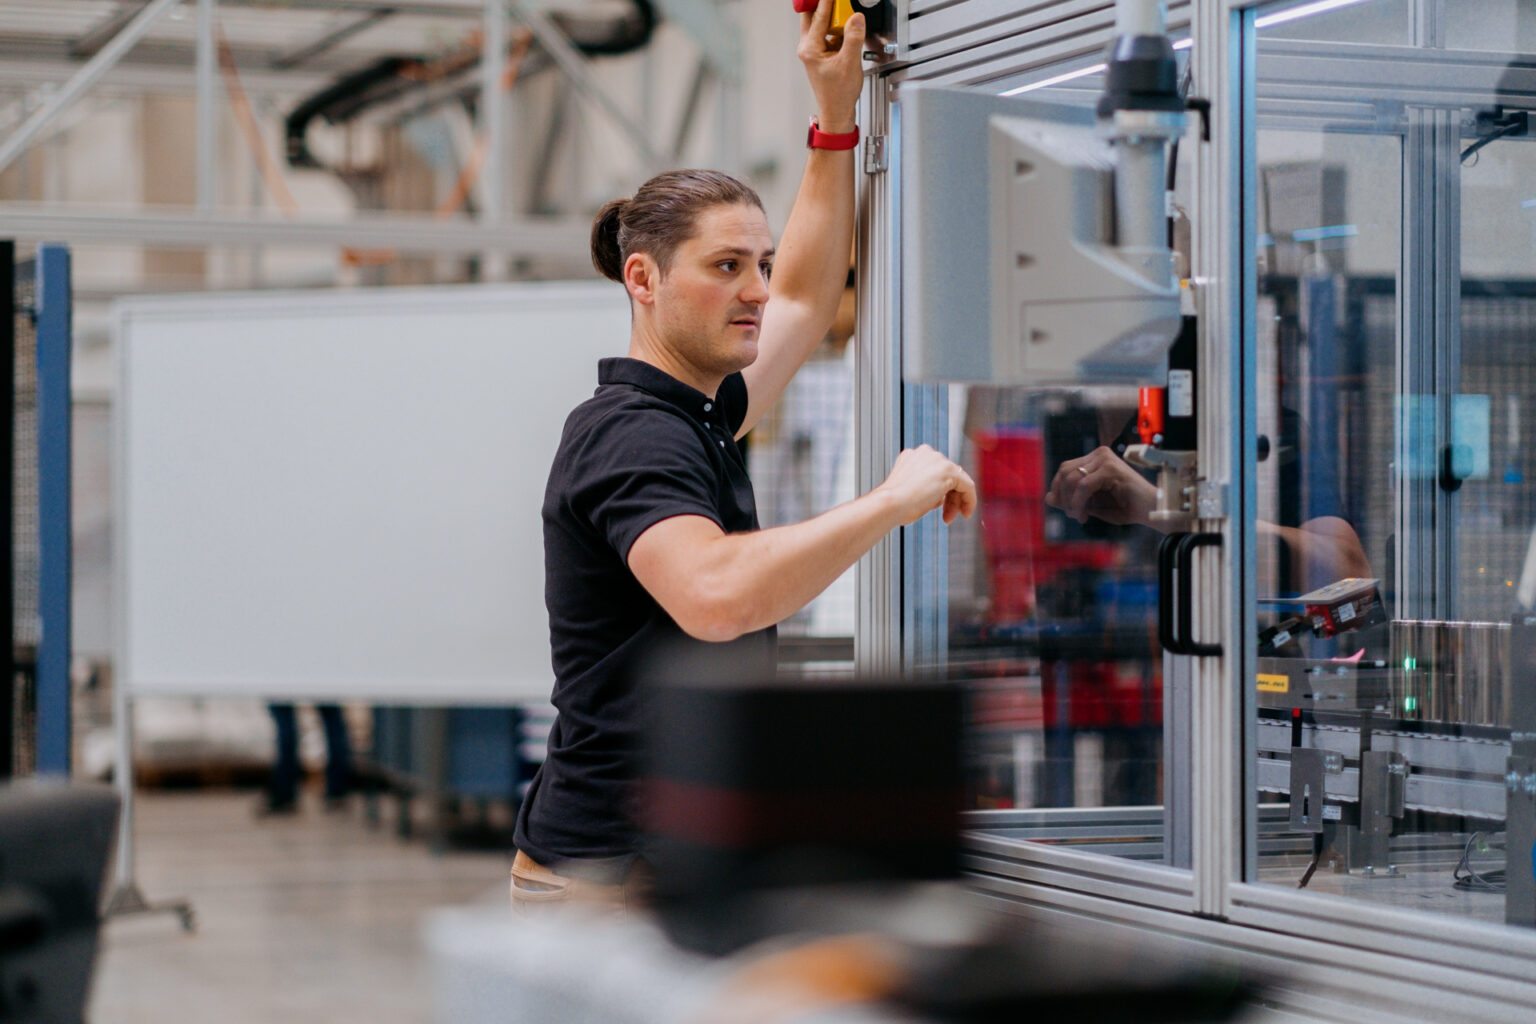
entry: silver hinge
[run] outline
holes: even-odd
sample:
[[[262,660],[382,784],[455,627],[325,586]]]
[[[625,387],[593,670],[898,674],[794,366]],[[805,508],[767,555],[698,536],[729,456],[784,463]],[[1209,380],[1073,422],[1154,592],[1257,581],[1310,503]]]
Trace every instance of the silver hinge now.
[[[886,137],[882,135],[871,135],[865,139],[864,162],[864,172],[871,175],[885,172],[888,168],[888,160],[886,144]]]
[[[1228,484],[1202,480],[1197,482],[1196,497],[1196,516],[1201,519],[1226,519],[1229,514],[1229,489]]]

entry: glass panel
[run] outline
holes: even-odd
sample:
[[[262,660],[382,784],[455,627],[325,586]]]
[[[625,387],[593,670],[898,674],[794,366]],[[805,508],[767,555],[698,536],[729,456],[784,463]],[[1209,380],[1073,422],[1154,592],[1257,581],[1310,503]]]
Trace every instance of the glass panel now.
[[[1134,440],[1136,391],[1125,388],[1056,390],[953,386],[910,390],[909,405],[947,406],[947,416],[937,424],[978,482],[982,502],[976,518],[949,529],[942,564],[918,573],[916,609],[922,613],[925,593],[946,597],[930,614],[948,619],[936,646],[946,670],[974,680],[969,750],[976,809],[1154,807],[1161,803],[1162,712],[1161,655],[1156,643],[1156,532],[1142,526],[1112,525],[1091,516],[1081,523],[1045,500],[1053,475],[1066,463]],[[1141,819],[1147,835],[1126,837],[1109,852],[1160,859],[1161,817],[1155,814]],[[909,434],[904,444],[940,443],[941,437]],[[916,664],[938,662],[915,650]]]
[[[1259,11],[1256,16],[1262,39],[1268,40],[1285,39],[1327,41],[1344,41],[1379,44],[1406,45],[1412,41],[1413,0],[1292,0],[1286,3],[1276,3]],[[1480,6],[1483,0],[1468,0]]]
[[[1512,50],[1523,52],[1536,52],[1536,7],[1527,0],[1439,0],[1442,6],[1440,22],[1444,27],[1446,48],[1505,52]]]
[[[1163,655],[1157,641],[1156,549],[1162,535],[1147,526],[1119,522],[1110,508],[1091,508],[1080,521],[1047,500],[1056,473],[1073,471],[1085,455],[1119,464],[1141,496],[1151,499],[1156,486],[1119,459],[1127,444],[1136,443],[1137,388],[1123,385],[1062,388],[908,384],[904,390],[903,447],[927,443],[953,455],[977,480],[982,501],[977,516],[945,528],[929,517],[907,532],[904,544],[904,634],[906,663],[965,679],[971,694],[967,750],[971,808],[999,813],[976,822],[998,835],[1055,843],[1153,862],[1187,864],[1187,824],[1179,844],[1165,842]],[[1091,107],[1102,89],[1102,71],[1079,61],[994,81],[992,92]],[[1189,207],[1190,147],[1182,147],[1176,178],[1177,204]],[[1180,45],[1181,67],[1189,49]]]
[[[1256,496],[1258,880],[1390,906],[1423,909],[1493,922],[1505,920],[1506,774],[1511,749],[1510,702],[1526,683],[1510,666],[1518,593],[1536,518],[1536,466],[1521,438],[1535,417],[1536,261],[1536,150],[1523,135],[1525,95],[1488,87],[1501,76],[1428,47],[1326,60],[1330,43],[1380,44],[1369,26],[1401,5],[1382,1],[1352,5],[1353,20],[1266,23],[1282,5],[1257,9],[1256,194]],[[1359,117],[1359,100],[1332,90],[1364,75],[1373,82],[1374,117]],[[1295,75],[1298,56],[1316,83],[1313,100],[1298,108]],[[1513,21],[1494,43],[1506,48],[1515,37]]]

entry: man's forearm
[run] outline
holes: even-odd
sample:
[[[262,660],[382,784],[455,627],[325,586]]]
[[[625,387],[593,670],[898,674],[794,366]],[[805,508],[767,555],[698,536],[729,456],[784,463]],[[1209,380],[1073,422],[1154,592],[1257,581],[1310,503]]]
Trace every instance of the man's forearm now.
[[[1291,570],[1293,579],[1299,581],[1302,590],[1310,590],[1342,578],[1370,576],[1370,563],[1353,528],[1345,521],[1336,517],[1319,517],[1296,527],[1282,526],[1262,521],[1257,523],[1258,533],[1279,539],[1287,545],[1292,559]]]
[[[679,515],[661,520],[642,533],[630,547],[626,560],[636,579],[685,632],[705,641],[724,641],[777,623],[809,603],[889,531],[938,510],[946,524],[976,511],[976,487],[968,473],[933,448],[923,445],[901,452],[883,483],[868,493],[800,524],[727,535],[716,521],[703,515]]]
[[[722,641],[771,626],[789,617],[817,597],[880,539],[903,522],[899,508],[879,489],[798,524],[745,533],[725,534],[709,542],[697,571],[699,618],[692,622],[679,621],[679,626],[701,639]]]
[[[854,166],[856,150],[837,151],[814,149],[809,152],[801,184],[775,259],[772,292],[774,301],[794,303],[806,309],[810,319],[823,328],[812,332],[811,344],[817,343],[831,326],[843,292],[852,249],[855,189]],[[847,130],[852,130],[851,112]]]

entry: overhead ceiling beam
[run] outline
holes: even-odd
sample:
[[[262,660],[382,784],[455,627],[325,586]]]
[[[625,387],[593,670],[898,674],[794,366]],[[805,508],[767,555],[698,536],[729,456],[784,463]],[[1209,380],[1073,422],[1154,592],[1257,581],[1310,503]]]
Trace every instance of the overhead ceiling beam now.
[[[105,74],[95,87],[96,92],[110,91],[115,94],[129,94],[190,91],[195,83],[194,67],[189,63],[183,66],[148,65],[125,60]],[[334,76],[306,69],[277,73],[259,67],[241,73],[242,83],[251,94],[305,95],[330,84]],[[33,89],[42,85],[60,85],[79,67],[46,59],[21,60],[0,56],[0,86]]]
[[[383,7],[365,13],[356,20],[340,26],[320,38],[272,58],[269,63],[270,68],[284,70],[298,66],[331,49],[355,35],[395,15],[398,11],[392,7]]]
[[[116,36],[93,57],[16,131],[0,145],[0,172],[9,166],[47,126],[52,119],[69,107],[121,59],[165,12],[179,4],[182,0],[150,0]]]
[[[426,255],[471,255],[494,250],[516,258],[567,258],[580,261],[589,258],[590,220],[583,218],[523,218],[488,226],[469,221],[439,221],[429,215],[389,214],[360,214],[346,220],[284,220],[267,217],[198,216],[176,212],[125,213],[106,209],[90,210],[73,205],[63,210],[50,203],[0,202],[0,219],[7,237],[28,241],[53,240],[71,244],[134,244],[173,248],[276,245],[298,247],[346,247]]]
[[[388,8],[401,14],[478,16],[482,6],[475,0],[220,0],[220,5],[226,7],[265,8],[288,10],[321,10],[332,13],[340,11],[367,12]],[[99,2],[99,0],[76,0],[76,2]],[[60,3],[66,0],[48,0],[49,3]]]
[[[74,58],[84,60],[94,56],[115,37],[148,5],[151,0],[134,0],[134,2],[120,4],[118,8],[76,41],[69,49],[69,55]]]

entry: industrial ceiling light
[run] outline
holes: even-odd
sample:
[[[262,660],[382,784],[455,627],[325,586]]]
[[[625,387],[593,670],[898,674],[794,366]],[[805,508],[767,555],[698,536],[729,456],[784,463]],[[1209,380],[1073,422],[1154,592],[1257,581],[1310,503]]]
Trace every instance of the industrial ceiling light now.
[[[1085,77],[1105,71],[1107,67],[1107,63],[1099,63],[1094,65],[1058,75],[1032,83],[1001,93],[1002,96],[1015,96]]]
[[[1261,29],[1301,19],[1364,2],[1364,0],[1318,0],[1317,1],[1259,17],[1255,21],[1255,26]]]
[[[1001,93],[1002,96],[1016,96],[1099,73],[1107,69],[1107,63],[1100,63],[1064,73]],[[1172,43],[1174,51],[1189,49],[1193,43],[1193,38],[1186,38]]]

